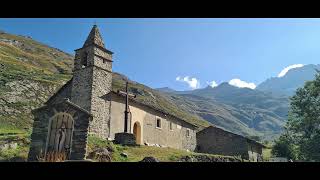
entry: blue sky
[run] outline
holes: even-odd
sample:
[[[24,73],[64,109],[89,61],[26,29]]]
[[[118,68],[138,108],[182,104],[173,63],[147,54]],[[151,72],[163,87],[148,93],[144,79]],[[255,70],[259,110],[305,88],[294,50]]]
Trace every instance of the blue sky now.
[[[74,49],[81,48],[94,22],[96,22],[104,39],[107,48],[115,53],[114,58],[113,71],[125,74],[131,79],[154,88],[163,87],[168,87],[178,90],[187,90],[206,87],[208,82],[214,81],[218,84],[232,80],[236,85],[240,81],[236,79],[257,85],[268,78],[275,77],[286,67],[296,64],[320,64],[320,19],[210,19],[127,19],[110,18],[105,19],[0,19],[0,29],[10,33],[30,36],[34,39],[72,54]]]

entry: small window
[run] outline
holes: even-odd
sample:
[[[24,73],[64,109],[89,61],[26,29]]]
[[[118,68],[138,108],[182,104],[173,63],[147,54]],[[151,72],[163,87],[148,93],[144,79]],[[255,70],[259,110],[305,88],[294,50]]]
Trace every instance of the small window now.
[[[87,55],[86,51],[81,59],[81,64],[82,68],[85,68],[87,65],[88,53]]]
[[[161,119],[157,118],[156,122],[156,126],[157,128],[161,128]]]
[[[172,132],[173,128],[173,123],[171,122],[169,122],[169,128]]]
[[[191,130],[187,129],[186,134],[187,137],[190,137],[190,131]]]

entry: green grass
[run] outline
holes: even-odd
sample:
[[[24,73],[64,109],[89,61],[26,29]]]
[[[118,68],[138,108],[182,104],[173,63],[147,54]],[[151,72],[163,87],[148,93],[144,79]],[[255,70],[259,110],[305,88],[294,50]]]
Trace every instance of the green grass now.
[[[30,144],[30,133],[23,133],[25,134],[21,134],[12,136],[0,136],[0,142],[6,142],[17,143],[17,148],[15,149],[8,149],[0,151],[0,161],[11,161],[14,157],[15,159],[18,158],[24,160],[26,160],[28,155]]]
[[[141,161],[144,157],[151,156],[157,158],[161,162],[175,162],[179,161],[183,157],[188,156],[190,157],[203,156],[219,158],[237,159],[237,157],[217,155],[189,152],[184,150],[180,150],[171,148],[166,148],[143,146],[124,146],[112,143],[112,142],[98,138],[94,136],[88,136],[88,154],[98,148],[106,148],[111,149],[111,158],[112,162],[137,162]],[[25,160],[27,159],[27,157],[30,145],[30,132],[26,133],[12,136],[0,136],[0,142],[16,142],[19,146],[15,149],[9,149],[0,151],[0,161],[10,161],[10,159],[17,158]],[[129,156],[125,157],[121,156],[121,153],[125,153]]]
[[[168,148],[151,147],[147,146],[124,146],[116,144],[113,144],[112,142],[98,138],[93,136],[89,136],[88,139],[88,148],[89,152],[96,148],[103,148],[108,147],[112,149],[113,150],[112,155],[112,162],[136,162],[141,161],[144,157],[149,156],[155,157],[161,161],[172,162],[170,161],[175,161],[179,158],[183,156],[190,155],[192,155],[192,153],[187,151]],[[129,156],[126,158],[120,155],[121,153],[125,153]]]
[[[124,159],[125,162],[134,162],[141,161],[144,157],[149,156],[157,158],[159,161],[164,162],[169,162],[176,161],[183,156],[192,155],[192,153],[186,151],[169,148],[161,148],[157,147],[141,146],[131,147],[125,146],[117,145],[115,146],[118,151],[119,152],[123,152],[127,154],[128,158],[126,159],[122,158],[116,158],[116,161],[118,161],[122,162],[123,160]],[[121,156],[119,155],[115,156],[117,157]]]
[[[18,134],[25,133],[27,132],[22,129],[18,128],[14,126],[11,126],[7,124],[0,124],[0,134]]]
[[[262,155],[264,161],[267,161],[271,158],[272,154],[271,153],[272,149],[270,148],[263,148]]]
[[[170,148],[159,147],[145,146],[124,146],[112,143],[112,142],[98,138],[93,136],[89,136],[88,141],[88,151],[91,152],[97,148],[104,148],[108,147],[108,149],[112,149],[112,157],[111,155],[112,162],[139,162],[145,157],[149,156],[157,158],[161,162],[176,162],[180,159],[185,156],[202,156],[204,155],[209,157],[222,158],[237,159],[237,157],[208,154],[191,152]],[[129,156],[126,158],[121,156],[121,153],[125,153]]]
[[[22,131],[30,130],[32,122],[31,119],[30,113],[25,112],[13,114],[14,115],[4,115],[0,113],[0,132],[7,130]]]
[[[26,160],[28,155],[29,149],[29,147],[28,146],[24,146],[18,145],[16,149],[11,149],[0,151],[0,161],[9,161],[14,158],[19,158],[25,160]]]

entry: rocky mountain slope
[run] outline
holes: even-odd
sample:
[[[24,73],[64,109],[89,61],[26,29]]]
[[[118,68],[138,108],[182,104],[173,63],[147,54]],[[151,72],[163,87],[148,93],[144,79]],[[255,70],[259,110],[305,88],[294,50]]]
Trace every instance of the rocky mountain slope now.
[[[52,48],[35,41],[29,37],[17,36],[1,32],[0,35],[0,129],[7,130],[29,128],[32,122],[32,118],[30,113],[31,109],[37,108],[58,88],[71,77],[71,70],[73,62],[73,57],[55,48]]]
[[[191,91],[180,91],[170,92],[166,91],[162,93],[172,98],[174,103],[179,104],[181,108],[225,129],[248,136],[259,136],[263,139],[271,139],[275,135],[279,134],[281,131],[287,116],[288,104],[288,98],[284,97],[278,97],[271,94],[246,88],[239,88],[232,86],[227,83],[223,83],[214,88],[209,86],[203,89],[199,89]]]
[[[175,98],[178,103],[185,107],[185,110],[193,113],[214,124],[237,133],[247,135],[255,134],[264,138],[265,139],[272,139],[275,135],[279,134],[287,118],[287,114],[289,107],[289,97],[293,95],[296,89],[303,86],[306,81],[313,80],[317,70],[320,70],[320,65],[314,65],[310,64],[299,68],[290,69],[283,77],[274,77],[270,78],[258,85],[256,89],[254,90],[246,88],[239,88],[232,86],[227,83],[223,83],[214,88],[208,87],[191,91],[175,91],[167,87],[165,88],[158,88],[158,90]],[[186,101],[179,101],[179,99],[188,100]],[[192,106],[188,106],[188,104],[193,104]],[[178,98],[175,96],[181,96]]]

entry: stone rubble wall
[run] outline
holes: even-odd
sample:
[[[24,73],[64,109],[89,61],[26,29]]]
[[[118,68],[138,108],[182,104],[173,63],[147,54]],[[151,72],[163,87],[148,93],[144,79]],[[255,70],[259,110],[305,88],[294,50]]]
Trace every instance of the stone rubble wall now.
[[[218,154],[232,156],[240,156],[243,158],[248,159],[248,146],[247,141],[245,138],[238,136],[234,135],[223,130],[218,128],[212,127],[213,128],[208,128],[204,130],[197,133],[197,152],[203,153]]]
[[[85,159],[87,151],[87,141],[89,122],[91,118],[90,115],[64,102],[59,104],[52,104],[43,107],[34,111],[34,116],[36,117],[34,121],[33,130],[31,137],[31,144],[29,153],[28,157],[28,161],[39,161],[38,157],[44,154],[46,150],[46,145],[49,127],[50,120],[56,113],[63,112],[70,114],[73,118],[74,122],[74,126],[70,158],[74,160],[80,160]]]

